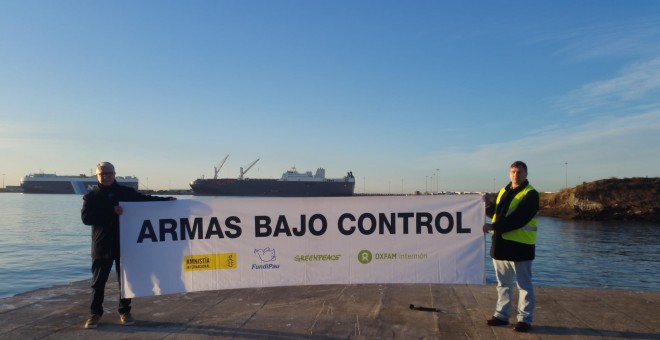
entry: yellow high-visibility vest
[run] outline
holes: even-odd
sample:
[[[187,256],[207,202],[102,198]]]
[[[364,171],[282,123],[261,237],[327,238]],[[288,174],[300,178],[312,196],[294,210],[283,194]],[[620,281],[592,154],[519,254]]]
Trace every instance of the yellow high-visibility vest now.
[[[537,220],[535,216],[523,227],[515,230],[503,233],[501,238],[508,240],[531,245],[535,244],[537,229]],[[529,184],[525,188],[515,195],[508,208],[506,215],[507,216],[514,212],[527,193],[535,189]],[[496,201],[496,211],[502,196],[506,190],[506,186],[499,191]],[[497,218],[496,212],[491,219],[494,224]]]

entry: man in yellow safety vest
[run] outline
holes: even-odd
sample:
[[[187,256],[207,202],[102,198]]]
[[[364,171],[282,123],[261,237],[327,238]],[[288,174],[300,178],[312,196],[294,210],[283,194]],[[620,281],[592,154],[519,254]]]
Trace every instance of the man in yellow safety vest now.
[[[532,280],[532,262],[535,257],[535,247],[537,228],[536,216],[539,209],[539,194],[529,183],[527,179],[527,167],[524,162],[516,161],[510,167],[510,183],[501,189],[494,204],[486,199],[486,214],[492,218],[492,223],[484,223],[483,232],[492,232],[492,239],[490,253],[493,261],[497,282],[498,299],[495,312],[492,318],[486,321],[489,326],[501,326],[508,325],[511,307],[514,278],[519,291],[517,323],[513,329],[520,332],[527,332],[531,327],[535,301]]]

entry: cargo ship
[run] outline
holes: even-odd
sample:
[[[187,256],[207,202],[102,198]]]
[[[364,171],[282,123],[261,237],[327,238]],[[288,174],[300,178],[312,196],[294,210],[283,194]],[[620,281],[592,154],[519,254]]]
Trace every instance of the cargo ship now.
[[[294,168],[288,170],[278,179],[266,179],[244,178],[245,173],[258,161],[258,159],[245,170],[241,169],[239,178],[217,178],[219,167],[215,167],[215,175],[213,179],[196,179],[190,183],[193,195],[206,196],[246,196],[269,197],[317,197],[350,196],[354,195],[355,179],[351,171],[345,177],[332,179],[325,177],[325,169],[319,168],[314,175],[311,171],[300,173]]]
[[[20,179],[20,184],[23,193],[56,194],[85,194],[93,189],[98,183],[96,176],[88,176],[83,174],[77,175],[61,175],[42,173],[30,174],[25,176]],[[131,176],[117,176],[116,181],[122,185],[131,187],[138,191],[138,178]]]

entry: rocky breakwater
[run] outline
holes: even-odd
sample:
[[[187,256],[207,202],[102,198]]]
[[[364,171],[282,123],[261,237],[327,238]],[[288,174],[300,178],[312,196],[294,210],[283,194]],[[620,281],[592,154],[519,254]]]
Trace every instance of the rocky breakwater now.
[[[565,218],[592,220],[629,220],[660,221],[660,178],[629,178],[621,179],[613,178],[584,183],[578,186],[562,190],[556,193],[541,193],[541,215]]]

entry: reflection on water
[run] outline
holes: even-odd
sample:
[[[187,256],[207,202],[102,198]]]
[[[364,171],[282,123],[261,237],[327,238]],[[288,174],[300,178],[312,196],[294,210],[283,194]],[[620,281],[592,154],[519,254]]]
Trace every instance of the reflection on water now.
[[[7,193],[0,195],[0,298],[35,289],[90,278],[90,242],[91,232],[90,227],[83,225],[80,219],[80,211],[82,204],[82,195],[35,195]]]
[[[548,286],[588,287],[597,288],[619,288],[641,290],[660,290],[660,223],[610,221],[582,221],[566,220],[544,217],[539,217],[539,232],[537,238],[536,259],[533,264],[534,284]],[[494,275],[489,256],[486,265],[487,283],[495,283]],[[490,250],[490,239],[487,246]]]
[[[540,217],[537,245],[537,258],[534,262],[534,282],[538,285],[553,286],[621,288],[639,290],[660,290],[660,223],[622,222],[583,222]],[[82,196],[76,195],[0,194],[0,298],[36,289],[90,278],[90,227],[82,224],[80,218]],[[492,264],[487,256],[486,267],[487,284],[495,282]],[[191,196],[179,196],[186,199]]]

